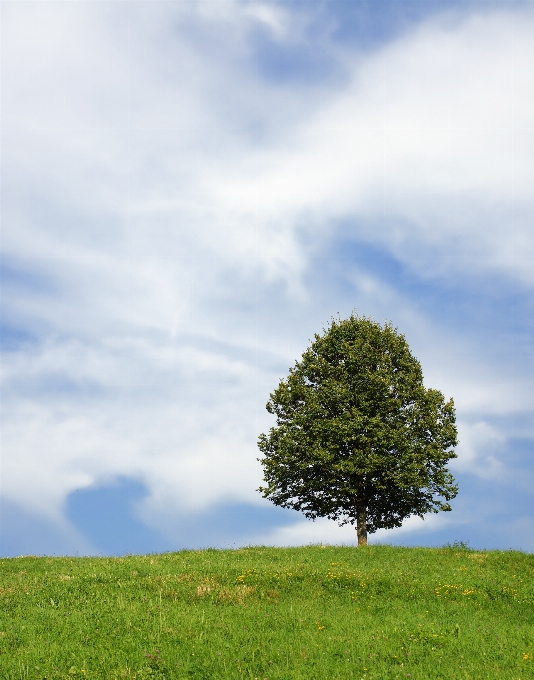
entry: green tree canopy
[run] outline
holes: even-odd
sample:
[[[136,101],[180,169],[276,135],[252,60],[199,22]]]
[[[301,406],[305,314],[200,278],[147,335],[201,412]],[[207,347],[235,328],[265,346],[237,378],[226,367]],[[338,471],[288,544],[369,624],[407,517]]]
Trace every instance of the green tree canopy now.
[[[265,485],[257,489],[276,505],[301,511],[309,518],[325,517],[357,526],[358,545],[367,544],[367,534],[382,528],[399,527],[408,516],[451,510],[449,502],[459,490],[445,464],[456,455],[457,434],[453,399],[446,402],[441,391],[424,388],[421,365],[412,354],[404,337],[389,322],[383,326],[371,319],[353,314],[348,320],[334,319],[322,335],[316,335],[311,345],[270,396],[266,409],[276,416],[276,426],[259,437]]]

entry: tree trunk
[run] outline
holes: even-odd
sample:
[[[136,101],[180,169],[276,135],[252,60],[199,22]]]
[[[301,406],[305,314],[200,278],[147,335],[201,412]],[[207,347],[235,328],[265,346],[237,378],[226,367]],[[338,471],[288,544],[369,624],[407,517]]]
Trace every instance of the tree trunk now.
[[[358,541],[358,546],[367,546],[367,510],[365,500],[358,498],[356,504],[357,533]]]

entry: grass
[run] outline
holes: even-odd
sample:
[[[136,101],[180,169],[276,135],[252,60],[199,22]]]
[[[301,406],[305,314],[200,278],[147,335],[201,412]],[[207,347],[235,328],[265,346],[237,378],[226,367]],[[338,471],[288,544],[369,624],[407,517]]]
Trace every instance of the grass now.
[[[211,680],[220,678],[329,680],[454,679],[532,680],[534,676],[534,555],[517,552],[478,552],[456,547],[433,549],[374,546],[363,548],[317,546],[301,548],[256,548],[194,551],[115,558],[65,558],[29,557],[0,559],[0,678],[117,678],[165,678]]]

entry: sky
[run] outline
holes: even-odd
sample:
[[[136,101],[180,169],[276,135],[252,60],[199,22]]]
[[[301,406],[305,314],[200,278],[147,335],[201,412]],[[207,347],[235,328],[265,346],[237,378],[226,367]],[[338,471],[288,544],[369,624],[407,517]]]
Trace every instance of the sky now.
[[[425,384],[455,399],[460,445],[450,467],[460,487],[451,512],[406,520],[401,528],[373,533],[371,543],[436,546],[461,541],[476,549],[534,549],[534,2],[451,0],[317,0],[274,2],[234,0],[3,0],[2,11],[1,170],[1,421],[0,555],[105,555],[248,545],[356,544],[356,530],[275,507],[255,490],[263,483],[256,438],[276,423],[265,407],[270,393],[333,316],[348,317],[352,311],[398,327],[422,365]]]

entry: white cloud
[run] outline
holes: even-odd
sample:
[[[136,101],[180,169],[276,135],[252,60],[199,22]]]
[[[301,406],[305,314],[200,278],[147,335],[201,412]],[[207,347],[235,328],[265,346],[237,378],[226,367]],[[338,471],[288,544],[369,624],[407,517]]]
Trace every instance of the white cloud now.
[[[262,545],[285,546],[293,546],[315,544],[338,544],[353,545],[357,544],[356,527],[349,525],[339,526],[333,521],[326,519],[319,519],[315,521],[302,520],[288,526],[281,527],[266,535],[259,538],[258,544]],[[429,515],[423,520],[418,517],[409,517],[400,528],[388,530],[381,529],[368,537],[370,543],[386,543],[408,535],[426,533],[442,529],[458,522],[456,518],[440,515]]]
[[[268,28],[275,38],[281,39],[287,36],[289,28],[289,24],[293,24],[292,29],[295,22],[291,22],[290,18],[286,12],[279,6],[261,3],[247,4],[244,8],[245,15],[249,16]]]
[[[453,465],[454,469],[473,473],[484,479],[502,478],[505,473],[505,465],[500,455],[505,447],[506,439],[502,432],[485,421],[471,423],[459,423],[458,427],[460,443],[458,450],[458,458]]]
[[[531,14],[500,14],[474,18],[453,29],[433,24],[352,65],[351,84],[305,120],[290,138],[249,159],[249,178],[241,166],[215,184],[216,202],[227,215],[240,206],[242,212],[235,215],[233,233],[242,238],[241,224],[255,223],[258,242],[268,241],[276,225],[286,233],[307,223],[319,240],[332,234],[326,226],[341,217],[369,225],[354,227],[354,233],[383,245],[426,274],[468,270],[499,270],[532,283],[531,255],[534,241],[530,225],[533,211],[531,183],[534,167],[534,139],[531,122],[534,107],[532,70],[534,21]],[[279,259],[293,255],[290,245],[276,249]]]
[[[41,274],[51,289],[29,292],[19,286],[4,296],[8,315],[46,340],[14,354],[4,368],[3,495],[59,520],[65,496],[74,489],[121,474],[142,475],[151,489],[145,512],[204,508],[225,498],[254,502],[261,472],[256,462],[256,435],[271,423],[262,408],[269,392],[317,327],[340,308],[336,295],[317,301],[305,282],[311,259],[342,233],[384,247],[418,273],[431,278],[496,273],[531,287],[533,247],[532,219],[534,22],[531,11],[493,12],[452,23],[435,21],[367,56],[333,47],[347,80],[294,89],[262,80],[254,66],[251,26],[266,25],[279,43],[292,43],[291,12],[269,4],[198,3],[56,3],[6,4],[3,79],[3,253],[20,267]],[[355,301],[406,323],[402,330],[414,341],[430,384],[454,395],[464,413],[515,411],[520,394],[523,408],[532,408],[531,378],[511,376],[454,329],[438,328],[420,314],[415,301],[355,270]],[[482,431],[466,425],[461,463],[478,475]],[[280,532],[274,540],[316,540],[308,522]]]

